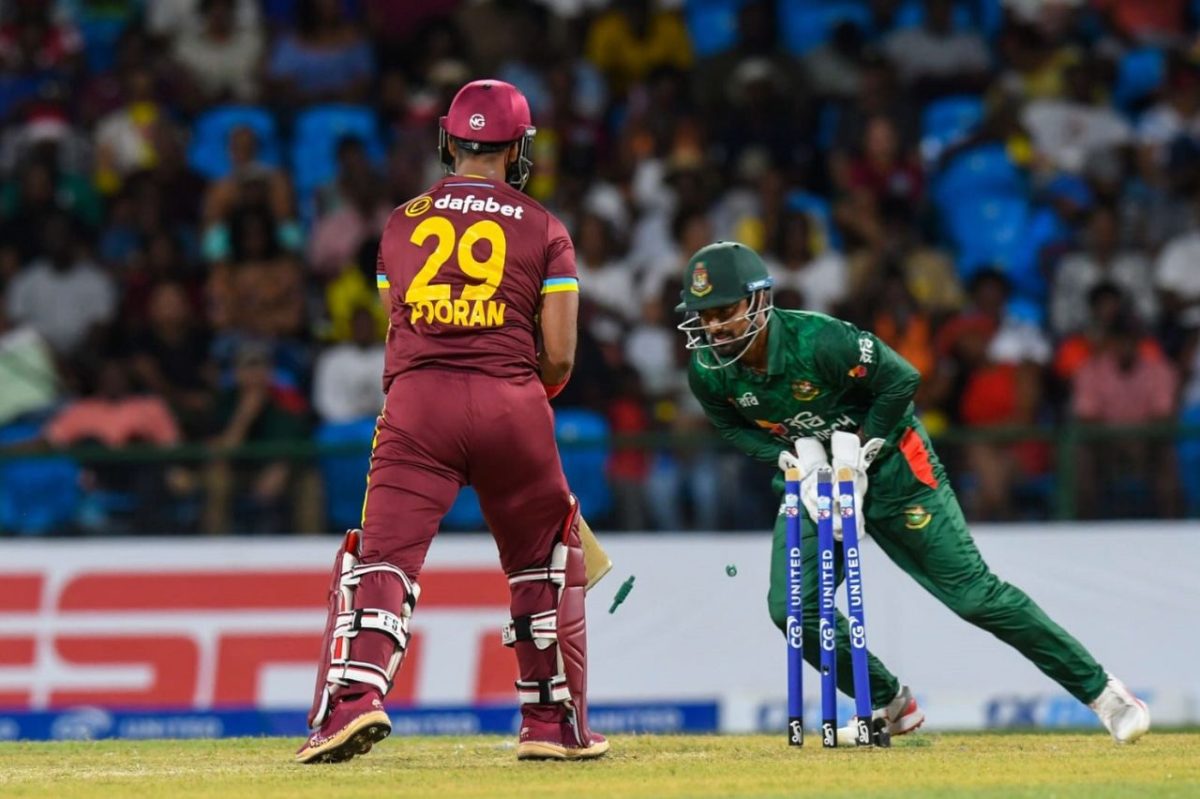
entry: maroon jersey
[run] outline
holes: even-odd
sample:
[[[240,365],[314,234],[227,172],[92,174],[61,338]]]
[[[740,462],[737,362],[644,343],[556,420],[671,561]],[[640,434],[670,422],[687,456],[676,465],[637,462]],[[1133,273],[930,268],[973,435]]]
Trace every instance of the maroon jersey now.
[[[578,290],[574,248],[564,226],[538,203],[504,183],[481,178],[449,176],[392,212],[381,241],[378,265],[378,286],[390,288],[391,304],[384,378],[385,392],[397,375],[426,365],[474,371],[504,378],[533,375],[538,369],[535,347],[535,317],[544,293]]]

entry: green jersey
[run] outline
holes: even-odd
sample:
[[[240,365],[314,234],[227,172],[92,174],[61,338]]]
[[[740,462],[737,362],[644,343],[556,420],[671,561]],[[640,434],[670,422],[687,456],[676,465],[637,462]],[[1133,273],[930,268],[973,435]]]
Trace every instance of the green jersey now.
[[[907,427],[917,427],[912,400],[920,380],[917,370],[874,335],[848,323],[819,313],[774,309],[769,320],[767,370],[763,374],[738,362],[724,369],[710,370],[699,365],[694,355],[689,368],[689,386],[717,431],[742,451],[762,461],[775,463],[780,452],[798,438],[813,437],[826,442],[835,430],[860,431],[868,438],[885,438],[885,451],[895,445]]]
[[[990,572],[975,545],[943,469],[913,411],[912,399],[920,380],[915,369],[876,337],[845,322],[817,313],[775,310],[769,320],[767,370],[762,374],[737,363],[720,370],[706,370],[693,358],[689,373],[690,386],[719,433],[749,455],[771,463],[797,438],[810,437],[827,440],[835,430],[863,431],[868,438],[885,438],[886,446],[871,466],[870,488],[862,507],[863,528],[890,559],[955,613],[1006,641],[1082,702],[1092,703],[1106,685],[1107,673],[1091,654],[1019,589]],[[810,664],[820,669],[816,525],[803,514],[801,545],[804,653]],[[781,503],[774,526],[769,604],[772,620],[787,633],[794,555],[787,545],[787,516]],[[899,680],[872,654],[868,660],[873,709],[889,705],[900,690]],[[852,683],[849,628],[839,613],[836,634],[838,683],[845,693]],[[776,471],[774,487],[783,492],[783,473]],[[843,552],[835,549],[835,570],[840,572]]]

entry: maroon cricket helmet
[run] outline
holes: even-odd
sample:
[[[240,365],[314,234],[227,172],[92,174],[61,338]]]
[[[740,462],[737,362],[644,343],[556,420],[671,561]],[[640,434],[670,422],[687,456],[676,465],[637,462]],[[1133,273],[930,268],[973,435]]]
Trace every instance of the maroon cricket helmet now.
[[[446,115],[440,118],[439,151],[442,163],[448,174],[452,172],[454,164],[448,148],[449,140],[453,138],[457,147],[476,153],[501,152],[514,142],[518,142],[518,159],[508,167],[507,181],[518,189],[523,187],[528,179],[532,165],[530,151],[535,133],[527,100],[515,86],[499,80],[486,79],[468,82],[456,94]]]

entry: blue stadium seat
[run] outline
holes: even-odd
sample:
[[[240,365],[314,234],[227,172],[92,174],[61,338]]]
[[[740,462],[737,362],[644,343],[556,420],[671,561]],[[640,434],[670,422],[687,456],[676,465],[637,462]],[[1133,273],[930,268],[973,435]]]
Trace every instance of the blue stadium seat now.
[[[826,42],[837,25],[844,21],[854,22],[864,31],[870,30],[873,22],[872,14],[865,4],[848,0],[782,0],[779,7],[779,21],[781,41],[786,49],[796,55],[802,55]]]
[[[746,0],[687,0],[684,9],[684,15],[693,51],[697,57],[705,57],[726,51],[733,47],[737,40],[738,14]]]
[[[79,470],[76,464],[68,458],[37,458],[0,462],[0,531],[11,532],[26,535],[64,532],[63,528],[73,524],[80,499]],[[29,423],[14,423],[0,428],[0,445],[10,445],[33,440],[38,437],[41,425]]]
[[[1118,66],[1114,96],[1115,103],[1127,113],[1132,112],[1140,101],[1145,99],[1162,85],[1166,77],[1167,68],[1165,54],[1159,48],[1147,47],[1129,51],[1121,59]]]
[[[555,427],[563,468],[569,487],[578,497],[583,514],[589,518],[598,519],[608,514],[612,507],[612,497],[606,477],[606,468],[610,453],[610,425],[603,415],[589,410],[563,408],[555,410]]]
[[[942,98],[931,102],[922,112],[922,126],[920,148],[922,159],[928,164],[934,162],[947,147],[961,140],[984,118],[984,104],[980,97],[967,95]]]
[[[925,5],[924,0],[906,0],[899,7],[893,20],[893,29],[900,29],[919,26],[924,23],[925,15]],[[969,30],[974,27],[970,9],[962,1],[954,4],[953,13],[954,27],[959,30]]]
[[[445,529],[474,532],[486,530],[486,524],[479,503],[477,495],[472,486],[464,486],[460,491],[454,503],[444,518],[441,527]]]
[[[836,250],[841,250],[842,242],[837,227],[833,224],[831,207],[827,198],[802,190],[793,190],[786,195],[785,203],[788,211],[805,213],[818,221],[822,228],[824,237],[829,246]]]
[[[299,114],[295,123],[291,154],[294,181],[302,200],[317,188],[333,179],[337,173],[336,151],[339,140],[347,136],[357,137],[365,143],[368,155],[373,162],[381,164],[386,153],[374,111],[366,106],[332,104],[311,107]]]
[[[1008,272],[1015,282],[1023,282],[1022,278],[1036,267],[1036,251],[1028,235],[1032,210],[1028,201],[1020,197],[997,197],[976,201],[961,201],[951,209],[946,221],[952,241],[956,245],[958,272],[965,281],[982,268],[996,267]]]
[[[93,73],[102,73],[111,69],[115,60],[117,43],[130,19],[123,13],[107,14],[97,11],[87,11],[79,23],[79,30],[84,43],[84,53],[88,68]]]
[[[232,168],[228,151],[228,140],[232,131],[240,127],[247,127],[254,131],[259,143],[259,160],[277,167],[282,162],[275,119],[269,110],[261,107],[230,105],[215,108],[200,116],[193,126],[188,155],[189,164],[202,175],[211,180],[226,176]]]
[[[977,201],[1001,197],[1028,197],[1028,186],[1024,174],[1011,160],[1002,144],[996,143],[982,145],[958,155],[935,176],[932,185],[932,197],[943,217],[963,201]]]
[[[994,41],[1003,24],[1005,16],[1002,0],[976,0],[976,10],[981,31],[989,41]]]
[[[1185,499],[1186,512],[1189,517],[1200,518],[1200,437],[1181,438],[1177,445],[1178,467]],[[1179,422],[1186,427],[1200,428],[1200,403],[1183,409]]]
[[[324,423],[318,427],[315,436],[316,442],[321,445],[345,445],[354,447],[355,451],[345,454],[323,455],[319,458],[319,466],[325,489],[326,511],[329,524],[336,528],[352,528],[360,526],[362,508],[366,484],[365,479],[369,465],[371,444],[375,429],[376,417],[372,416],[344,423]]]

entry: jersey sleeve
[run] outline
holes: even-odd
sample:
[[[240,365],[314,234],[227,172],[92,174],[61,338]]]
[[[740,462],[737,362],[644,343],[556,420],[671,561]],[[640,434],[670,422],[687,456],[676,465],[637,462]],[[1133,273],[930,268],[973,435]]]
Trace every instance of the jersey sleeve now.
[[[547,218],[547,261],[541,289],[542,294],[565,292],[578,292],[578,280],[574,247],[567,231],[558,219],[548,213]]]
[[[865,388],[874,398],[863,425],[865,438],[887,438],[904,417],[920,383],[919,371],[876,336],[839,320],[833,320],[818,338],[813,357],[818,371],[824,379],[838,386]]]
[[[744,453],[758,460],[770,463],[776,463],[780,452],[786,448],[775,436],[765,430],[748,427],[746,422],[719,392],[715,391],[693,364],[688,371],[689,386],[710,422],[722,437]]]
[[[383,248],[380,246],[377,253],[377,263],[376,267],[377,289],[390,289],[390,281],[386,271],[383,255]]]

